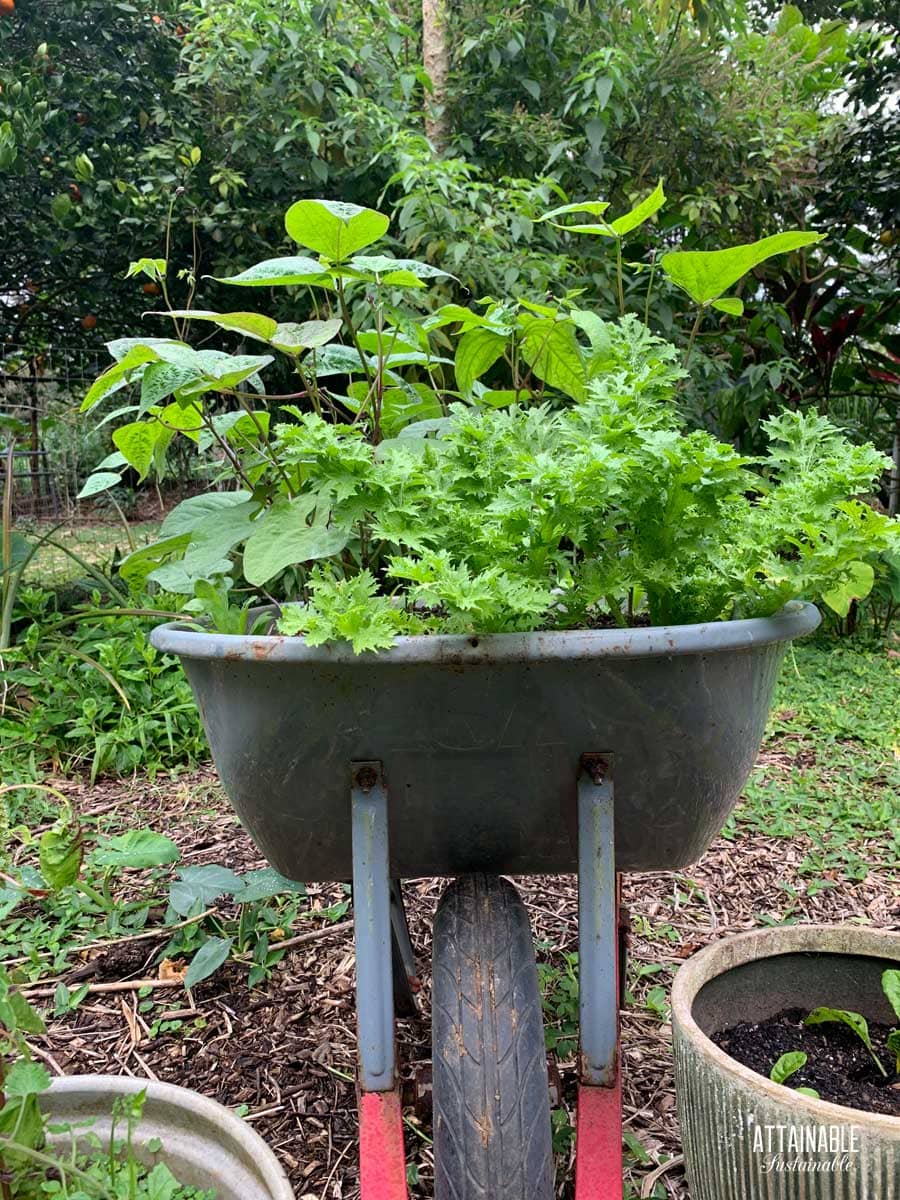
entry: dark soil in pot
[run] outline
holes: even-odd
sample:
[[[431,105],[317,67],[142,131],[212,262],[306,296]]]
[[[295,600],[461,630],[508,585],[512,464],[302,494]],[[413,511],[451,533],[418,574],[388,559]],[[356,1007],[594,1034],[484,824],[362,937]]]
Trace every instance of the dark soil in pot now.
[[[710,1036],[713,1041],[733,1059],[768,1079],[773,1066],[783,1054],[802,1050],[807,1056],[807,1064],[790,1077],[785,1086],[813,1088],[822,1100],[862,1111],[900,1117],[900,1075],[893,1073],[897,1057],[887,1049],[885,1042],[893,1026],[869,1022],[868,1027],[875,1052],[888,1072],[888,1077],[881,1075],[863,1042],[847,1027],[837,1022],[810,1026],[802,1024],[808,1012],[798,1009],[787,1009],[760,1023],[743,1023]]]

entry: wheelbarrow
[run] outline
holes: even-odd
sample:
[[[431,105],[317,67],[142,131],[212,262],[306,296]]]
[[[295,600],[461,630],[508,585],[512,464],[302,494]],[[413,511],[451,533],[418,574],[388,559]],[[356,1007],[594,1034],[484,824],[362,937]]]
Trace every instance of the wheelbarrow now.
[[[432,1016],[435,1189],[436,1200],[550,1200],[553,1195],[550,1107],[541,1007],[529,919],[515,888],[501,874],[579,873],[580,1050],[576,1142],[576,1200],[622,1200],[618,872],[681,869],[699,857],[726,820],[756,757],[786,643],[814,629],[821,619],[814,606],[797,602],[771,618],[668,627],[474,636],[402,637],[389,651],[358,656],[342,644],[311,648],[299,637],[218,635],[171,623],[153,631],[153,646],[180,656],[194,691],[223,786],[256,845],[281,873],[300,882],[352,880],[355,925],[361,1192],[363,1200],[399,1200],[407,1194],[394,1022],[395,1006],[408,1012],[415,966],[401,898],[404,877],[455,876],[441,898],[434,923]]]

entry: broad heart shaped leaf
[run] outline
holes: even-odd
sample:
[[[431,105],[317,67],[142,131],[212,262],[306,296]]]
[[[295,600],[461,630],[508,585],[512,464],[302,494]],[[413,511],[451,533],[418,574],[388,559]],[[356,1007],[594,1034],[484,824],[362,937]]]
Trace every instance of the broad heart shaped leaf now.
[[[217,560],[197,571],[191,570],[190,565],[186,568],[183,560],[171,560],[156,567],[147,575],[147,579],[158,584],[163,591],[175,595],[193,596],[198,581],[211,580],[228,576],[233,569],[233,565],[230,559]]]
[[[808,245],[819,243],[825,236],[796,230],[773,235],[755,242],[717,251],[676,251],[663,255],[660,265],[672,282],[683,289],[697,304],[708,304],[717,298],[755,266],[775,255],[790,252]]]
[[[172,338],[136,337],[116,339],[106,343],[106,348],[114,359],[120,363],[136,349],[153,350],[158,346],[173,345],[187,345]]]
[[[254,445],[259,441],[261,428],[267,434],[270,424],[270,414],[266,411],[256,411],[252,413],[240,410],[215,415],[211,419],[211,424],[217,434],[235,444]],[[198,445],[202,452],[208,450],[216,440],[208,428],[200,433]]]
[[[127,405],[114,410],[101,419],[97,423],[97,429],[101,428],[106,425],[118,420],[123,416],[129,413],[138,411],[138,405]]]
[[[184,978],[184,988],[192,988],[213,974],[220,968],[229,957],[233,943],[231,938],[222,938],[210,937],[200,948],[195,955]]]
[[[224,510],[243,503],[250,499],[250,493],[244,490],[233,492],[214,492],[189,497],[178,504],[166,516],[160,528],[160,536],[164,539],[175,537],[184,533],[191,533],[208,517],[216,517]]]
[[[610,228],[617,237],[621,238],[642,224],[657,212],[663,205],[666,199],[663,188],[661,179],[653,192],[626,214],[610,222]]]
[[[569,315],[574,324],[587,335],[593,355],[605,355],[611,344],[611,324],[590,310],[572,310]]]
[[[160,347],[158,353],[163,360],[211,381],[218,387],[224,388],[235,386],[272,362],[273,356],[232,355],[218,350],[194,350],[189,347],[171,346]],[[198,388],[184,387],[181,391],[182,396],[205,390],[202,380]]]
[[[712,301],[711,307],[729,315],[736,316],[742,316],[744,309],[744,305],[742,300],[737,297],[725,297]]]
[[[898,1022],[900,1022],[900,969],[888,969],[882,973],[882,989],[895,1014]]]
[[[581,351],[577,341],[574,324],[570,321],[558,321],[537,317],[521,316],[519,322],[523,335],[521,346],[522,355],[536,377],[579,402],[584,399],[586,385],[586,373]]]
[[[148,363],[159,361],[160,356],[156,347],[150,344],[153,339],[143,342],[128,339],[120,343],[109,343],[108,348],[124,349],[124,353],[113,366],[96,379],[89,389],[79,411],[86,412],[108,396],[128,385],[132,372]],[[168,343],[174,345],[178,343]]]
[[[331,375],[356,374],[363,374],[364,370],[359,355],[354,348],[340,344],[333,344],[324,348],[321,353],[316,353],[315,364],[316,378],[322,378]],[[367,363],[373,374],[377,368],[377,360],[368,357]]]
[[[277,321],[262,314],[240,311],[236,312],[220,313],[207,310],[173,310],[154,314],[164,316],[211,322],[223,329],[240,332],[254,339],[267,343],[271,341],[277,328]]]
[[[305,256],[287,256],[262,261],[236,275],[228,277],[212,277],[218,282],[240,286],[265,286],[330,285],[330,279],[325,268],[315,259]]]
[[[198,442],[200,433],[204,427],[202,414],[200,406],[196,403],[182,404],[176,402],[168,405],[157,416],[165,430],[179,432],[194,442]]]
[[[110,471],[127,465],[127,461],[119,451],[114,451],[108,455],[99,463],[94,468],[95,471]]]
[[[243,571],[248,582],[256,586],[261,586],[287,567],[340,553],[346,547],[352,531],[347,527],[328,524],[330,513],[327,501],[322,505],[320,495],[304,495],[290,501],[280,501],[259,518],[245,544],[243,559]],[[311,525],[307,519],[311,513],[314,517]]]
[[[199,372],[191,368],[180,367],[166,362],[156,362],[148,364],[141,378],[141,397],[138,414],[143,415],[161,400],[198,378]]]
[[[789,1078],[807,1064],[808,1058],[807,1054],[801,1051],[793,1051],[782,1055],[773,1066],[770,1072],[770,1078],[774,1083],[783,1084]]]
[[[455,359],[455,370],[457,387],[465,395],[470,395],[474,384],[502,355],[507,343],[507,338],[489,330],[476,328],[464,333],[457,344]]]
[[[145,422],[133,422],[114,431],[112,438],[113,442],[133,468],[138,471],[139,477],[142,481],[147,475],[153,462],[154,451],[161,435],[165,435],[166,431],[160,426]]]
[[[219,511],[205,518],[194,527],[190,543],[183,557],[183,568],[195,578],[207,578],[217,573],[220,563],[238,545],[253,532],[258,523],[254,520],[260,510],[260,504],[252,499]]]
[[[224,894],[235,896],[243,891],[244,885],[242,878],[228,868],[211,864],[202,866],[182,868],[179,872],[178,877],[170,884],[169,903],[174,912],[183,917],[193,915],[214,903],[217,898]]]
[[[101,493],[120,483],[122,478],[116,472],[94,471],[88,478],[77,495],[77,499],[87,498]]]
[[[843,578],[832,588],[822,593],[822,600],[842,618],[847,617],[852,601],[865,598],[871,590],[874,583],[875,576],[873,567],[867,563],[859,561],[847,564]]]
[[[379,240],[387,232],[390,222],[386,215],[349,203],[317,199],[298,201],[290,207],[285,217],[285,227],[289,236],[300,245],[316,251],[333,262],[341,262],[359,250]]]
[[[381,424],[383,432],[389,437],[393,437],[408,425],[423,420],[440,419],[443,415],[443,410],[434,392],[423,383],[402,388],[389,388],[384,391],[382,399]]]
[[[120,868],[149,868],[177,862],[180,857],[180,851],[173,840],[146,828],[131,831],[111,838],[101,839],[90,860],[97,866]]]
[[[120,573],[132,589],[139,587],[148,580],[156,582],[166,590],[176,594],[193,595],[197,580],[208,580],[227,573],[233,568],[227,555],[251,533],[253,517],[260,511],[260,505],[249,498],[249,493],[242,491],[233,493],[214,493],[188,498],[169,513],[161,528],[162,539],[149,547],[143,547],[129,555],[120,566]]]
[[[326,320],[312,320],[300,323],[289,322],[278,324],[270,342],[275,348],[290,353],[296,353],[305,349],[321,347],[332,341],[342,328],[342,321],[339,317]]]

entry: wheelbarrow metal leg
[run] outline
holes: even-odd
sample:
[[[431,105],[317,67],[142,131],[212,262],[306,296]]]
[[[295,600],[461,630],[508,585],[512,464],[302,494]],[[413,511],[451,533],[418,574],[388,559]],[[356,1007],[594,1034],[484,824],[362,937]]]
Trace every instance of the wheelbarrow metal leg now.
[[[401,1104],[397,1077],[394,1035],[391,900],[388,845],[388,798],[380,762],[360,762],[352,764],[351,801],[352,823],[354,925],[356,953],[356,990],[358,1033],[360,1140],[360,1175],[362,1200],[403,1200],[407,1197]]]
[[[400,879],[393,879],[390,886],[394,999],[396,1015],[402,1017],[412,1017],[417,1015],[418,1009],[415,994],[420,985],[416,975],[415,955],[411,941],[402,893],[402,885]]]
[[[576,1200],[622,1200],[622,1122],[619,1041],[619,928],[614,843],[614,805],[610,755],[584,755],[578,785],[579,873],[579,980],[581,1049],[576,1140]]]

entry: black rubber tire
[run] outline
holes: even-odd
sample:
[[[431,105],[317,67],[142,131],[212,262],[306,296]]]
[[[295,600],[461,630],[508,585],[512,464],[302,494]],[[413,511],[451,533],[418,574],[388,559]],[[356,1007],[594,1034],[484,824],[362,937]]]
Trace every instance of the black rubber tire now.
[[[459,878],[443,893],[434,922],[432,1015],[435,1200],[553,1200],[553,1172],[547,1064],[540,997],[529,917],[513,885],[497,876],[478,874]]]

